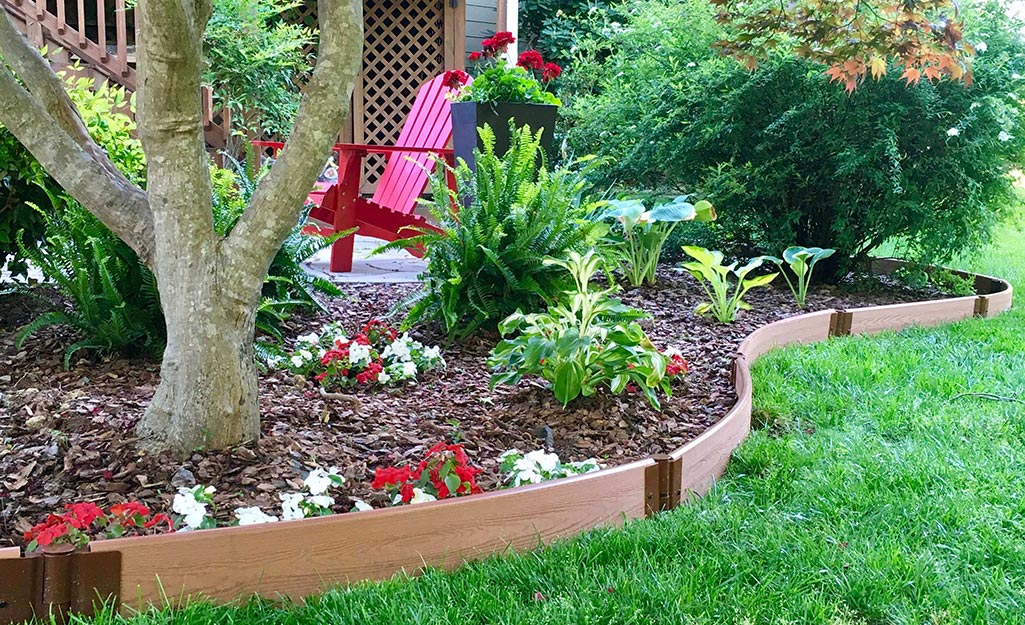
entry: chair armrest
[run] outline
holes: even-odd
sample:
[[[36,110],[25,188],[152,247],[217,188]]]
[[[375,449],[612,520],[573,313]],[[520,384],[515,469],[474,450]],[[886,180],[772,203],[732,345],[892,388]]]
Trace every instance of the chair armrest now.
[[[422,153],[434,153],[440,155],[450,155],[454,153],[452,149],[448,148],[433,148],[409,146],[386,146],[363,144],[336,144],[333,149],[337,152],[361,152],[383,154],[387,154],[397,152]]]

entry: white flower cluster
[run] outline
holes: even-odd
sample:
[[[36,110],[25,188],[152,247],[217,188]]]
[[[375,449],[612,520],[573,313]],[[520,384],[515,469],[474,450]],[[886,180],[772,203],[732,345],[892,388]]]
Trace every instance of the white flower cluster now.
[[[334,346],[336,341],[348,342],[348,338],[340,322],[332,322],[323,325],[320,333],[314,332],[298,336],[296,340],[295,351],[288,360],[291,369],[297,373],[306,375],[314,368],[320,366],[320,360],[331,346]],[[279,361],[274,363],[267,363],[271,366],[279,366],[283,363]],[[369,359],[369,350],[367,355]]]
[[[413,490],[413,496],[409,503],[410,504],[426,503],[427,502],[437,501],[437,498],[433,495],[423,490],[422,488],[414,487]],[[393,499],[393,504],[398,505],[402,503],[402,496],[400,493],[396,493]]]
[[[592,458],[578,462],[562,463],[556,453],[546,453],[542,450],[536,450],[525,454],[517,449],[512,449],[503,453],[499,458],[501,469],[506,475],[505,481],[512,487],[528,484],[534,484],[549,480],[597,471],[602,468],[596,460]]]
[[[216,489],[212,486],[197,486],[193,488],[180,487],[172,502],[172,511],[180,516],[181,525],[178,531],[186,531],[212,527],[214,522],[208,511],[208,506],[212,505],[212,496]]]
[[[404,380],[414,380],[420,371],[432,369],[444,365],[444,361],[442,357],[438,346],[425,347],[422,343],[411,338],[405,333],[386,347],[381,354],[384,365],[384,371],[378,376],[378,381],[383,384]]]

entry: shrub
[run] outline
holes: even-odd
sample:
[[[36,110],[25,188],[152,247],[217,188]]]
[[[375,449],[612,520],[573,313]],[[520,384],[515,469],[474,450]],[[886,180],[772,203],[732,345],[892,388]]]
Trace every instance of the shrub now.
[[[1008,173],[1025,153],[1025,129],[1018,99],[1025,95],[1025,49],[1018,25],[995,4],[973,5],[966,13],[967,40],[987,44],[974,62],[975,80],[971,87],[947,82],[907,86],[894,75],[863,83],[851,96],[823,76],[823,67],[779,53],[751,73],[733,61],[716,56],[708,47],[719,35],[707,4],[695,1],[669,6],[650,0],[615,42],[618,51],[603,67],[597,92],[577,97],[571,111],[570,143],[576,150],[612,155],[618,163],[602,171],[602,183],[649,188],[694,188],[717,205],[730,207],[711,229],[720,247],[734,256],[772,253],[793,244],[838,249],[838,254],[822,263],[822,274],[835,279],[883,241],[897,241],[912,258],[941,263],[962,250],[981,244],[1014,200]]]
[[[566,274],[557,267],[541,262],[544,257],[564,258],[570,251],[587,249],[602,233],[600,224],[585,218],[595,206],[584,197],[585,183],[581,173],[563,168],[550,171],[544,166],[539,133],[532,135],[528,126],[513,132],[509,151],[501,158],[494,153],[495,134],[486,125],[480,131],[485,150],[476,156],[476,174],[462,162],[454,170],[440,162],[431,182],[434,197],[426,202],[437,221],[439,230],[421,229],[417,235],[382,246],[384,250],[420,246],[426,250],[428,262],[423,289],[405,304],[410,305],[406,325],[427,319],[440,321],[450,338],[464,338],[482,327],[493,327],[516,309],[538,310],[559,293],[568,282]],[[456,177],[458,193],[450,191],[445,182],[449,173]]]
[[[546,259],[546,264],[564,269],[574,277],[575,289],[565,294],[562,302],[551,307],[547,313],[524,314],[518,310],[499,325],[502,336],[515,335],[498,344],[487,362],[495,372],[489,381],[492,388],[498,384],[515,384],[525,375],[536,374],[548,381],[556,398],[565,405],[579,396],[592,396],[601,387],[606,387],[616,395],[629,388],[641,390],[654,408],[659,408],[656,388],[671,396],[671,380],[688,369],[680,354],[661,352],[654,347],[636,320],[647,315],[610,297],[611,290],[594,291],[589,282],[600,266],[600,260],[593,250],[583,255],[571,252],[568,260]]]

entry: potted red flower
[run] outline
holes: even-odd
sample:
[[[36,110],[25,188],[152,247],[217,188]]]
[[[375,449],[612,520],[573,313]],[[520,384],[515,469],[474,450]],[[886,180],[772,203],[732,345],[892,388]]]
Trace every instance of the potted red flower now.
[[[445,81],[454,91],[452,108],[454,156],[464,159],[473,169],[473,150],[480,147],[477,129],[488,124],[496,135],[495,153],[503,154],[508,150],[510,139],[510,120],[514,120],[516,126],[528,125],[533,130],[543,129],[542,146],[551,157],[555,121],[560,101],[549,89],[552,83],[561,74],[562,68],[555,63],[545,62],[541,54],[535,50],[523,51],[518,57],[515,65],[510,65],[503,56],[515,39],[510,32],[503,31],[482,42],[483,49],[469,54],[469,60],[475,64],[473,81],[466,72],[456,69],[446,73]]]

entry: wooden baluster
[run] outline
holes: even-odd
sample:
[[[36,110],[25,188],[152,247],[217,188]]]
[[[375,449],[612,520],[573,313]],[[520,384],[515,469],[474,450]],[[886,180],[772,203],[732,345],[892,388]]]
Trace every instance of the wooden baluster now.
[[[36,11],[35,11],[37,19],[42,19],[46,12],[46,0],[36,0],[35,3]]]
[[[129,67],[127,57],[127,36],[125,0],[115,0],[116,22],[116,34],[117,58],[120,69],[121,76],[127,76],[129,72]]]
[[[66,7],[63,0],[57,0],[57,32],[63,35],[66,31],[67,26],[66,19]]]
[[[96,0],[96,4],[98,27],[98,34],[97,39],[100,49],[100,60],[106,64],[108,58],[106,30],[105,0]],[[58,0],[59,5],[63,0]]]
[[[86,31],[86,23],[85,0],[77,0],[78,34],[78,44],[83,47],[87,44]],[[64,0],[57,0],[60,4]]]

